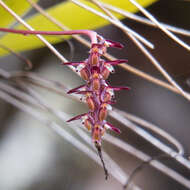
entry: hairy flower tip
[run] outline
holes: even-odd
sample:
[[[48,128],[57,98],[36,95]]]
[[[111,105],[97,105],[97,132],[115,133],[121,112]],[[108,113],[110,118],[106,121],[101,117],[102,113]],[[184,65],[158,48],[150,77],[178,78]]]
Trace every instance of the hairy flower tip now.
[[[106,38],[105,42],[106,46],[111,47],[119,48],[123,48],[125,46],[121,44],[121,43],[110,40],[107,40]]]
[[[78,115],[68,120],[67,121],[67,122],[71,122],[72,121],[81,119],[85,116],[87,116],[87,113],[83,113],[83,114]]]
[[[125,59],[121,59],[112,61],[107,61],[104,63],[112,65],[116,65],[124,63],[127,63],[129,61]]]

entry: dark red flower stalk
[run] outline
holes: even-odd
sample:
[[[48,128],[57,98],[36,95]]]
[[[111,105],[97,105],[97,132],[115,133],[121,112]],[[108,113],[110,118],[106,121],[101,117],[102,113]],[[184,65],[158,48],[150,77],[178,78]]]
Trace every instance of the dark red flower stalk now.
[[[0,28],[0,31],[4,32],[8,32],[26,35],[32,34],[34,35],[38,34],[47,35],[70,35],[81,34],[89,36],[91,40],[91,46],[89,58],[84,61],[78,62],[73,62],[63,63],[66,65],[71,65],[76,67],[76,72],[78,72],[82,78],[86,81],[86,84],[73,89],[67,92],[69,94],[74,93],[78,94],[83,95],[90,111],[74,117],[66,121],[69,122],[80,119],[82,120],[82,124],[91,132],[92,139],[98,152],[100,158],[104,168],[106,178],[107,180],[108,174],[102,155],[101,150],[101,145],[102,137],[106,131],[109,129],[116,132],[116,133],[120,133],[120,130],[109,123],[106,120],[107,115],[109,110],[111,110],[111,104],[115,103],[114,96],[114,91],[124,90],[128,90],[128,87],[115,87],[109,86],[106,80],[110,74],[114,72],[113,66],[116,65],[127,62],[127,60],[122,60],[106,61],[100,57],[105,54],[108,47],[123,48],[123,45],[117,42],[114,42],[110,40],[106,40],[93,31],[87,30],[61,31],[35,31],[19,30],[3,28]]]

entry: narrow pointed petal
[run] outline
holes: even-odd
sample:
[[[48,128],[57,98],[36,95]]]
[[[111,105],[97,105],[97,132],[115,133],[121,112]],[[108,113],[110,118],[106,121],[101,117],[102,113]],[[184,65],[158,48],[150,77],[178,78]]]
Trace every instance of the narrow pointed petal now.
[[[113,131],[119,134],[121,133],[120,129],[119,129],[115,127],[111,124],[107,122],[106,125],[108,125],[109,128]]]
[[[109,47],[122,48],[124,47],[121,43],[110,40],[106,40],[106,44],[107,43]]]
[[[114,90],[115,91],[126,90],[130,90],[130,87],[123,87],[121,86],[117,87],[111,86],[107,86],[110,88]]]
[[[78,115],[66,121],[69,122],[80,119],[84,116],[88,114],[87,113],[83,113],[83,114]]]
[[[110,61],[106,61],[107,64],[113,65],[117,65],[123,63],[127,63],[129,61],[125,59],[120,59],[118,60]]]
[[[62,65],[68,65],[77,66],[81,64],[84,64],[84,62],[65,62],[67,63],[62,63]]]
[[[67,94],[70,94],[78,92],[79,89],[85,87],[87,85],[82,85],[80,86],[75,88],[68,91]]]

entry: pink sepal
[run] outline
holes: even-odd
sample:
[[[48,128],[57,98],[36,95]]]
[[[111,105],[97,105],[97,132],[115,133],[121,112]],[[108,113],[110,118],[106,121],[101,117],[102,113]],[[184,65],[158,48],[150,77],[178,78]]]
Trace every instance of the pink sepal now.
[[[121,133],[120,129],[119,129],[115,127],[110,123],[106,122],[106,123],[110,128],[111,130],[119,134]]]
[[[124,47],[121,43],[110,40],[104,40],[108,43],[109,47],[122,48]]]
[[[83,114],[78,115],[66,121],[69,122],[80,119],[84,116],[88,114],[87,113],[83,113]]]

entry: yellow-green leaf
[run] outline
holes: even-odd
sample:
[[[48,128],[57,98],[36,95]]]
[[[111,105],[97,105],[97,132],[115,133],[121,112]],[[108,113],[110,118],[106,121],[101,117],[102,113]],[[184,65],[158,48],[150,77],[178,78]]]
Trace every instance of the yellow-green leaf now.
[[[19,15],[22,15],[26,13],[31,7],[31,5],[25,0],[3,0],[4,3],[11,9],[16,13]],[[7,12],[4,8],[0,6],[0,27],[6,27],[13,23],[16,20],[10,15],[11,14]],[[34,2],[36,2],[39,0],[34,0]]]
[[[66,3],[61,3],[47,10],[49,14],[61,22],[66,26],[72,29],[93,29],[104,26],[109,23],[109,22],[85,10],[70,2],[64,2]],[[43,43],[36,37],[31,35],[25,36],[17,34],[9,34],[0,39],[0,43],[5,45],[16,51],[30,50],[35,48],[44,47]],[[31,25],[34,29],[39,30],[57,31],[60,30],[57,26],[48,20],[40,14],[36,14],[31,18],[27,20],[27,23]],[[138,9],[126,0],[102,0],[102,1],[131,12],[136,12]],[[44,36],[49,42],[54,43],[61,41],[60,36],[59,38],[50,36]],[[138,2],[145,7],[158,0],[139,0]],[[7,52],[1,49],[0,50],[0,55],[5,55]],[[91,6],[93,5],[84,0],[80,1]],[[22,25],[16,28],[19,29],[25,29]],[[117,14],[116,16],[121,19],[123,16]],[[93,6],[94,9],[98,7]]]

